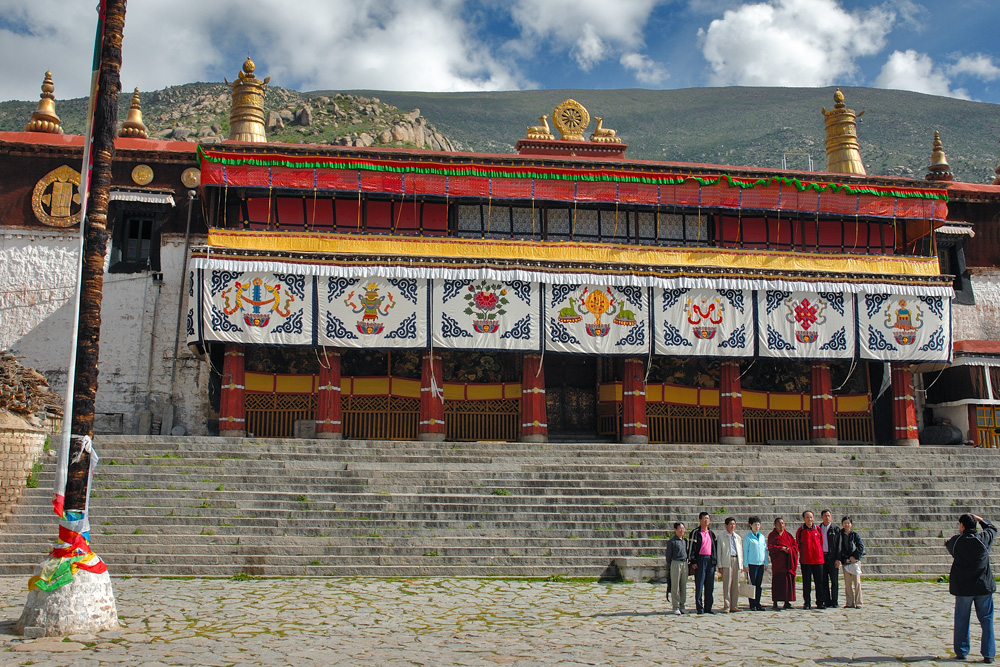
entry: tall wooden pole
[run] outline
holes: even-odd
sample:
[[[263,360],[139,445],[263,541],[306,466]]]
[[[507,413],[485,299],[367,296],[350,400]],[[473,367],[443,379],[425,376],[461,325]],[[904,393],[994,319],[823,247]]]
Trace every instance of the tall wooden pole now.
[[[122,55],[121,51],[126,10],[126,0],[108,0],[98,86],[98,97],[94,115],[93,130],[91,186],[84,221],[85,225],[81,283],[81,297],[74,390],[71,434],[93,436],[94,409],[98,383],[98,367],[104,268],[109,232],[107,215],[112,173],[111,168],[115,150],[114,141],[117,131],[118,101]],[[82,511],[86,509],[90,454],[85,452],[76,462],[69,464],[64,509]],[[75,438],[71,448],[70,461],[77,460],[80,444]]]

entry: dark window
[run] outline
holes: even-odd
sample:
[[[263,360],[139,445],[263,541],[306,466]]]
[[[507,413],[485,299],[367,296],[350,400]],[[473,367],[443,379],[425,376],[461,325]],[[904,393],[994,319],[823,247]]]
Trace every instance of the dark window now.
[[[955,293],[954,303],[971,305],[975,303],[969,272],[966,264],[964,250],[964,241],[963,237],[947,236],[938,237],[938,252],[939,266],[941,274],[954,276],[953,285]]]
[[[159,239],[162,222],[160,207],[152,206],[138,206],[134,208],[121,209],[114,216],[114,225],[109,273],[132,273],[150,270],[160,271]]]
[[[937,374],[932,372],[923,374],[923,380],[926,387],[926,400],[928,404],[941,404],[966,399],[987,399],[985,369],[981,366],[973,366],[964,365],[947,368]]]

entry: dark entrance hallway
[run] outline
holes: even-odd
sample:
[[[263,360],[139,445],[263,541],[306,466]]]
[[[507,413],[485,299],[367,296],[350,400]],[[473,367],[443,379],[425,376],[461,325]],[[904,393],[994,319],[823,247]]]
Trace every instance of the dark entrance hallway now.
[[[549,354],[544,359],[548,431],[550,440],[567,441],[588,441],[597,439],[597,358],[592,356]]]

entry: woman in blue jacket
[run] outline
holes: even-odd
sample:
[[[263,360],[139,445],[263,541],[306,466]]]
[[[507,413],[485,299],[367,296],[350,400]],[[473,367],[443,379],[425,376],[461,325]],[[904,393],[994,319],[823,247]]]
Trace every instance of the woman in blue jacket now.
[[[762,582],[765,569],[769,562],[766,537],[760,531],[761,523],[759,517],[751,516],[748,520],[750,531],[743,538],[743,544],[745,571],[749,572],[749,580],[755,587],[755,598],[749,601],[749,608],[753,611],[766,611],[760,602],[762,591]]]

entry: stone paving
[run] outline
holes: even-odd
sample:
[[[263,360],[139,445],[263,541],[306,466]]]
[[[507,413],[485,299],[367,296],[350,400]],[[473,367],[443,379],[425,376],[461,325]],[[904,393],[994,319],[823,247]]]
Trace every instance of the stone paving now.
[[[57,639],[22,640],[11,629],[26,599],[23,577],[0,577],[0,665],[207,665],[423,665],[427,666],[656,665],[871,665],[885,663],[931,665],[950,663],[953,599],[943,583],[864,582],[865,608],[803,611],[800,600],[792,611],[676,616],[669,613],[664,586],[643,583],[609,584],[590,582],[462,579],[276,579],[239,581],[220,579],[115,578],[115,589],[122,631]],[[978,663],[978,625],[973,615],[973,656]]]

